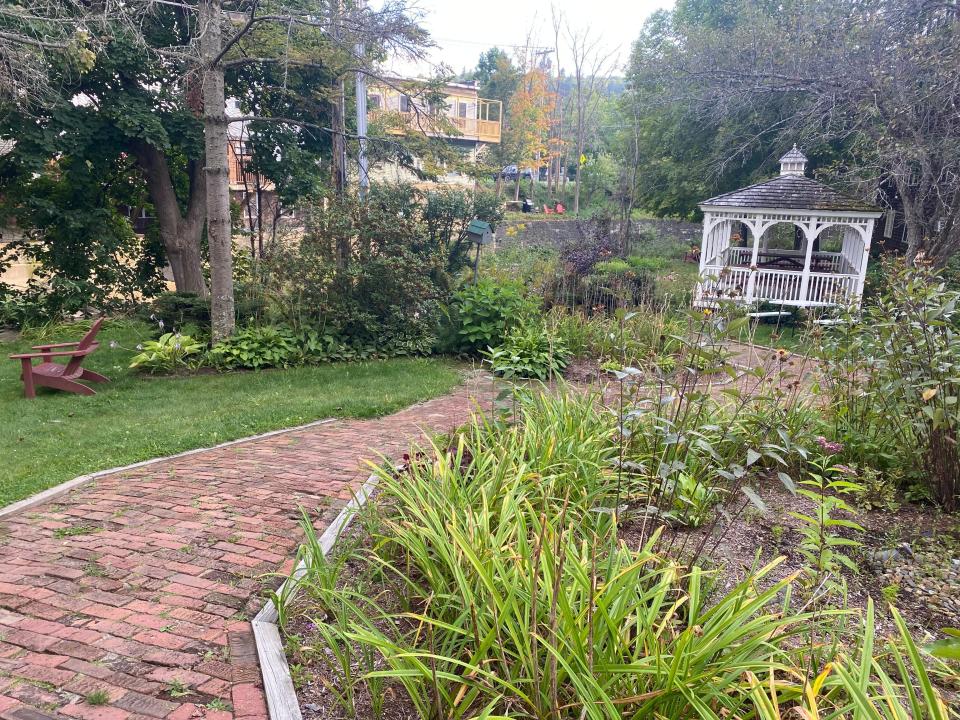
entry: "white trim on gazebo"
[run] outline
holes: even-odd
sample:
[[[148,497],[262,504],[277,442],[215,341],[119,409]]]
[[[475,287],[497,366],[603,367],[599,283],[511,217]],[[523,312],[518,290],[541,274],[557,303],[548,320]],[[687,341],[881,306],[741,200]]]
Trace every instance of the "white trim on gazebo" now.
[[[695,303],[700,306],[711,306],[724,299],[745,303],[765,301],[780,305],[803,307],[823,307],[841,305],[860,305],[874,224],[881,215],[880,211],[804,177],[806,158],[795,146],[781,160],[781,173],[777,178],[707,200],[699,206],[704,213],[699,275]],[[789,224],[801,230],[802,250],[770,249],[768,230],[779,224]],[[842,227],[842,241],[838,252],[822,252],[813,248],[823,231],[832,227]],[[739,226],[748,227],[753,244],[748,247],[732,246],[732,239]]]

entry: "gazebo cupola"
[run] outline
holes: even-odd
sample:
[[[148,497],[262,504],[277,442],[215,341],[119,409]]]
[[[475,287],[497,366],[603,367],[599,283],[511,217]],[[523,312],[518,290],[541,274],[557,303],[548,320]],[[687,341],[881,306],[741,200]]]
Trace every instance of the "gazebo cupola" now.
[[[807,158],[797,147],[795,143],[793,148],[780,158],[780,175],[797,175],[804,176],[807,160]]]
[[[875,207],[805,176],[807,157],[795,145],[780,158],[780,175],[774,178],[706,200],[699,206],[704,213],[699,279],[695,302],[701,306],[715,305],[722,298],[746,304],[761,302],[802,307],[818,307],[860,304],[874,224],[882,213]]]

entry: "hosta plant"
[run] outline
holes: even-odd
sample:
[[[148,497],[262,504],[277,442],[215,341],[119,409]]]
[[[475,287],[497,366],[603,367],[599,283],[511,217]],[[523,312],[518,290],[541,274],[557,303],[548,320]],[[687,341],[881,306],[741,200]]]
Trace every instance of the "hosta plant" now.
[[[147,341],[138,346],[139,353],[131,360],[130,367],[147,373],[169,373],[191,366],[192,362],[205,347],[189,336],[178,333],[165,333],[154,341]]]
[[[280,326],[265,326],[263,327],[250,327],[240,330],[236,334],[214,346],[208,353],[208,359],[213,365],[226,369],[249,369],[256,370],[272,367],[285,367],[298,363],[301,358],[301,348],[296,335],[287,328]]]
[[[490,346],[499,344],[510,329],[532,311],[531,303],[523,296],[522,288],[515,284],[494,282],[487,280],[482,280],[477,284],[465,286],[454,295],[453,308],[457,322],[457,350],[466,353],[478,353]]]
[[[567,365],[570,354],[562,340],[551,336],[540,321],[529,321],[513,328],[499,346],[489,349],[485,354],[494,372],[507,379],[526,378],[545,380],[561,372]]]

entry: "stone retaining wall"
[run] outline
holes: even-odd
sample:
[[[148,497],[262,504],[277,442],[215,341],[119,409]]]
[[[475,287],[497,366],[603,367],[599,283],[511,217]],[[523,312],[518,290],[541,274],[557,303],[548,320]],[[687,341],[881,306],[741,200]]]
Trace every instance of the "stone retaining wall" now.
[[[574,218],[554,219],[514,220],[504,223],[497,228],[497,246],[514,245],[540,247],[558,247],[579,239],[582,226],[584,232],[588,232],[588,221],[580,221]],[[649,233],[661,240],[667,238],[686,245],[699,245],[702,224],[662,219],[645,219],[634,221],[633,230],[641,235]]]

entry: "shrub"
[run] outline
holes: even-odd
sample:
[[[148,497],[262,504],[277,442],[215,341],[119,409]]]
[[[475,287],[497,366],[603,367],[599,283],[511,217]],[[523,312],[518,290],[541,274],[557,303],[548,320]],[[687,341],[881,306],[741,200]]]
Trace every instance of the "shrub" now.
[[[200,333],[208,335],[210,327],[210,299],[192,293],[166,292],[159,295],[137,313],[144,321],[153,323],[161,328],[181,330],[194,327]],[[235,286],[235,310],[237,321],[241,323],[248,322],[260,316],[264,308],[264,299],[251,292],[252,288],[249,282]]]
[[[619,244],[612,234],[611,220],[602,218],[598,218],[587,222],[580,222],[579,227],[579,236],[577,240],[566,244],[560,249],[560,260],[567,273],[577,276],[584,276],[590,274],[597,263],[616,258],[620,252]]]
[[[681,348],[681,342],[677,339],[686,329],[681,318],[668,316],[665,312],[648,306],[634,312],[618,311],[612,315],[601,314],[587,315],[582,311],[556,307],[547,314],[547,325],[552,335],[561,340],[574,357],[589,357],[601,363],[613,362],[622,367],[626,365],[642,365],[652,363],[664,369],[672,367],[674,358]]]
[[[519,285],[512,283],[498,283],[488,280],[481,280],[477,284],[465,286],[454,294],[452,305],[456,330],[455,350],[463,353],[476,354],[490,347],[501,343],[509,330],[525,316],[534,310],[532,302],[526,299]]]
[[[490,223],[493,229],[504,217],[504,203],[494,193],[487,191],[475,193],[455,188],[443,188],[426,193],[422,213],[426,228],[426,240],[441,251],[446,258],[447,272],[454,275],[470,263],[470,253],[476,247],[466,233],[467,227],[472,220],[477,219]]]
[[[24,261],[34,266],[34,277],[28,285],[27,294],[42,299],[47,311],[46,320],[91,308],[101,310],[132,307],[142,298],[154,295],[163,289],[163,254],[161,244],[153,237],[136,235],[127,219],[113,202],[104,198],[109,173],[100,176],[81,152],[60,154],[55,161],[39,163],[30,161],[8,164],[4,170],[22,173],[22,177],[5,176],[4,193],[0,200],[0,214],[5,222],[12,214],[25,231],[22,237],[0,246],[0,267],[10,260]]]
[[[193,293],[165,292],[156,297],[150,304],[141,309],[139,313],[146,322],[163,323],[163,327],[171,329],[179,329],[189,324],[202,328],[210,328],[210,300]]]
[[[540,246],[522,246],[515,244],[506,244],[498,247],[495,252],[482,251],[479,271],[480,277],[488,279],[501,284],[520,283],[529,293],[546,298],[545,294],[554,283],[556,276],[559,271],[559,256],[556,248]]]
[[[629,266],[635,269],[650,272],[654,272],[662,270],[666,265],[666,260],[661,257],[649,257],[632,255],[626,259]]]
[[[305,234],[300,242],[279,244],[262,264],[258,275],[259,293],[269,301],[264,314],[269,321],[284,324],[297,331],[309,328],[334,336],[351,345],[401,349],[407,353],[428,352],[434,343],[441,314],[441,302],[447,298],[450,283],[443,250],[428,239],[420,192],[405,186],[377,186],[364,204],[353,198],[334,199],[308,209]]]
[[[285,367],[296,364],[301,360],[301,351],[296,335],[287,328],[279,326],[264,326],[241,329],[231,337],[215,345],[207,354],[208,362],[218,367],[226,369],[247,369],[256,370],[272,367]]]
[[[47,295],[38,289],[21,291],[10,288],[0,283],[0,327],[23,328],[43,324],[52,319],[58,319],[62,314],[51,310]]]
[[[897,261],[886,263],[882,275],[885,284],[875,301],[865,306],[860,317],[847,312],[843,323],[823,334],[820,350],[827,376],[825,386],[848,460],[875,465],[874,449],[880,448],[889,459],[882,470],[896,470],[908,480],[925,482],[944,509],[955,510],[960,486],[960,323],[960,292],[951,289],[927,268],[909,268]]]
[[[140,353],[133,358],[128,367],[150,373],[169,373],[182,368],[190,367],[190,358],[196,356],[203,350],[204,346],[189,336],[170,332],[162,335],[155,341],[147,341],[138,346]]]
[[[654,275],[649,272],[636,270],[622,260],[618,260],[596,264],[593,274],[580,278],[580,295],[584,305],[595,308],[602,307],[609,311],[625,308],[634,308],[640,305],[651,303],[655,297],[656,287]]]
[[[570,354],[562,340],[551,336],[542,322],[538,319],[523,322],[515,326],[509,331],[501,344],[488,350],[485,354],[494,372],[506,378],[530,378],[545,380],[561,372],[567,365]]]

